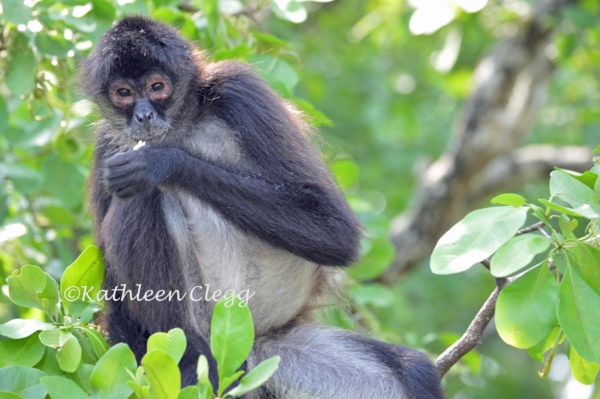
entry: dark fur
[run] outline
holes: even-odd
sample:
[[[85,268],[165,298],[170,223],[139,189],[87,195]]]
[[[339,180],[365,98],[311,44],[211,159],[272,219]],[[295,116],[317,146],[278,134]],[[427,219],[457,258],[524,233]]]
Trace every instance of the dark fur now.
[[[306,260],[325,266],[342,266],[351,263],[359,252],[360,226],[306,134],[308,127],[248,66],[235,62],[205,63],[190,45],[167,26],[139,17],[130,17],[121,21],[106,34],[96,49],[83,65],[84,88],[100,105],[107,119],[99,128],[94,167],[91,178],[91,204],[95,221],[96,239],[104,251],[107,265],[107,285],[126,283],[129,287],[139,283],[146,289],[182,290],[202,282],[200,271],[191,272],[183,266],[190,254],[180,252],[168,228],[163,200],[166,191],[182,190],[203,201],[244,232]],[[165,112],[172,122],[172,128],[161,143],[151,143],[134,152],[118,134],[124,123],[111,120],[110,115],[120,115],[106,101],[106,90],[112,78],[125,76],[134,78],[156,67],[170,75],[176,84],[175,99],[184,99]],[[182,301],[148,303],[131,301],[122,303],[109,302],[108,327],[112,342],[126,341],[139,357],[145,352],[145,342],[149,334],[175,327],[183,327],[188,338],[188,350],[182,362],[183,380],[186,385],[195,381],[195,361],[200,353],[210,358],[213,384],[216,380],[214,361],[210,354],[205,331],[189,318],[191,303]],[[441,398],[438,379],[430,363],[417,352],[350,335],[348,339],[374,356],[403,383],[405,395],[411,398]],[[192,133],[195,125],[211,115],[222,121],[230,128],[243,151],[247,166],[240,169],[229,163],[205,159],[182,147],[183,138]],[[282,323],[293,327],[294,322]]]

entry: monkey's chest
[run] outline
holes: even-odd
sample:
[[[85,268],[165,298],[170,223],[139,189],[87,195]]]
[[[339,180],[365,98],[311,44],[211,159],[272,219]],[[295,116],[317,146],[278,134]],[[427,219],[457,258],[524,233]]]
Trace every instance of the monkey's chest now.
[[[184,192],[163,192],[163,208],[169,232],[184,262],[183,268],[198,271],[203,283],[207,285],[206,290],[232,291],[242,297],[250,297],[249,302],[255,321],[257,332],[273,327],[283,325],[297,315],[310,300],[316,283],[317,273],[317,266],[284,250],[277,248],[242,230],[228,221],[218,212],[202,201]]]

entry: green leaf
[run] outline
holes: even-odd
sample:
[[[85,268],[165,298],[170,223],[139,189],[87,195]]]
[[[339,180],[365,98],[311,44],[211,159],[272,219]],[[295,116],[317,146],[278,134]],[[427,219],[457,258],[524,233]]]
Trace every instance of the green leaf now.
[[[314,126],[318,128],[323,126],[330,127],[334,126],[333,121],[324,113],[319,110],[311,103],[298,97],[294,97],[293,102],[305,116],[309,123]]]
[[[36,319],[14,319],[0,325],[0,335],[9,338],[14,339],[18,339],[27,337],[37,331],[47,330],[54,327],[52,324],[43,322]]]
[[[79,385],[87,392],[94,392],[90,382],[90,377],[93,370],[94,366],[93,364],[87,364],[82,362],[79,366],[74,373],[69,374],[70,378]]]
[[[595,218],[593,213],[586,214],[580,213],[574,210],[547,200],[545,199],[539,199],[538,201],[545,206],[550,209],[563,214],[576,217],[587,218]]]
[[[90,343],[94,354],[98,359],[102,357],[106,352],[110,348],[106,340],[103,335],[99,332],[90,328],[83,327],[79,329],[82,331]]]
[[[372,280],[380,276],[390,267],[395,255],[395,249],[392,243],[387,239],[374,239],[369,242],[371,245],[365,255],[356,263],[349,268],[347,270],[348,275],[357,280]]]
[[[14,393],[8,392],[0,392],[0,399],[23,399],[22,397]]]
[[[338,183],[341,188],[346,188],[350,187],[357,182],[359,174],[359,168],[357,164],[353,161],[349,159],[345,159],[341,160],[337,160],[330,164],[330,168]]]
[[[532,358],[541,363],[544,359],[544,354],[554,346],[558,337],[561,332],[560,326],[555,326],[544,339],[543,339],[537,344],[532,347],[528,348],[527,351]]]
[[[28,337],[15,340],[9,339],[0,341],[0,367],[10,365],[19,366],[17,365],[30,367],[38,363],[44,354],[45,346],[40,342],[38,337],[39,333],[34,333]]]
[[[243,370],[238,370],[238,371],[231,375],[223,378],[220,382],[218,392],[218,397],[222,396],[225,391],[226,390],[245,373],[244,372]]]
[[[209,366],[207,357],[204,355],[200,355],[198,359],[196,373],[197,371],[198,382],[198,386],[208,399],[213,397],[213,387],[210,381],[209,372]]]
[[[4,131],[8,126],[9,115],[8,108],[6,102],[6,101],[3,96],[0,96],[0,131]],[[2,174],[1,170],[0,173],[0,179],[2,175]],[[0,166],[0,171],[2,168]]]
[[[47,55],[61,57],[66,57],[68,51],[71,49],[72,45],[70,42],[61,37],[57,34],[53,35],[48,34],[44,32],[40,32],[36,34],[35,39],[36,46],[38,50]]]
[[[574,259],[572,257],[572,264],[583,279],[599,296],[600,294],[600,249],[579,241],[577,241],[573,247],[568,247],[566,256],[573,255]]]
[[[134,355],[130,348],[125,343],[119,343],[108,350],[95,366],[90,378],[90,382],[94,388],[104,393],[119,392],[126,398],[131,392],[131,388],[127,384],[128,379],[130,378],[128,372],[135,373],[137,367],[137,363]]]
[[[92,0],[93,7],[92,11],[95,16],[99,19],[114,20],[116,13],[116,9],[115,4],[109,0]]]
[[[74,372],[78,367],[81,361],[82,355],[82,351],[81,346],[79,342],[75,336],[69,333],[67,336],[66,342],[60,347],[57,350],[57,360],[60,367],[63,371],[70,373]]]
[[[99,290],[101,289],[104,278],[105,270],[103,259],[99,248],[95,246],[88,246],[73,263],[66,268],[61,279],[60,285],[61,295],[67,308],[73,313],[79,313],[75,311],[76,307],[75,303],[82,301],[85,303],[95,302]],[[78,293],[78,296],[72,296],[73,292]],[[79,301],[72,301],[75,297]],[[82,309],[85,307],[78,307]]]
[[[571,208],[571,210],[588,218],[595,219],[600,218],[600,200],[594,191],[585,184],[581,182],[574,177],[562,171],[553,171],[550,175],[550,192],[552,198],[558,198],[566,202]]]
[[[280,360],[280,356],[275,356],[262,362],[247,374],[240,380],[240,384],[229,392],[228,393],[230,396],[239,397],[261,386],[277,371]]]
[[[241,305],[239,300],[235,300],[232,306],[226,306],[227,302],[225,299],[215,305],[211,323],[211,350],[215,357],[219,373],[219,383],[236,372],[246,359],[250,353],[254,340],[254,328],[250,310],[246,307]]]
[[[526,349],[532,347],[544,339],[557,324],[556,311],[559,295],[559,285],[545,264],[540,267],[528,272],[501,291],[496,306],[496,327],[501,338],[508,344],[517,348]]]
[[[491,199],[490,203],[497,205],[505,205],[509,206],[518,207],[522,206],[526,204],[526,199],[522,196],[518,194],[510,193],[504,193],[506,194],[501,194]]]
[[[141,362],[144,369],[150,385],[150,396],[157,399],[177,399],[180,390],[181,380],[180,372],[174,359],[168,354],[159,349],[146,354],[143,358]]]
[[[491,259],[491,272],[494,277],[505,277],[517,272],[526,267],[532,262],[536,255],[546,251],[551,246],[551,241],[547,238],[543,236],[535,234],[523,234],[512,238],[498,249]]]
[[[566,169],[560,168],[555,169],[563,172],[583,183],[589,187],[589,188],[593,189],[598,177],[598,175],[592,171],[584,171],[583,173]]]
[[[384,307],[392,305],[394,300],[394,295],[390,288],[381,284],[373,284],[359,284],[349,287],[349,294],[356,303],[360,305],[370,305],[380,307]]]
[[[168,333],[161,332],[153,334],[148,340],[147,345],[147,352],[150,352],[154,350],[161,350],[170,355],[175,361],[177,363],[181,360],[186,348],[186,338],[183,330],[179,328],[171,329]]]
[[[579,224],[577,219],[570,219],[566,214],[560,214],[558,219],[559,223],[560,232],[565,239],[571,239],[575,240],[577,238],[573,233]]]
[[[525,221],[527,216],[528,207],[515,208],[511,206],[502,206],[481,209],[470,213],[466,216],[441,237],[433,251],[431,258],[431,270],[437,274],[449,274],[461,272],[486,259],[512,238]]]
[[[45,158],[42,164],[41,169],[44,179],[44,189],[61,201],[62,204],[71,209],[81,206],[84,195],[85,179],[85,172],[82,165],[64,160],[55,155],[52,155]]]
[[[11,93],[16,96],[25,95],[31,93],[35,87],[36,69],[37,64],[36,59],[29,43],[29,39],[24,35],[19,33],[15,42],[15,46],[11,53],[12,57],[8,66],[4,81]]]
[[[40,342],[40,344],[44,349],[44,353],[42,359],[37,363],[35,365],[36,368],[43,371],[49,375],[62,375],[64,372],[60,368],[56,359],[56,350],[46,347]]]
[[[198,386],[188,386],[180,391],[178,397],[178,399],[198,399],[200,394]]]
[[[2,3],[3,12],[2,19],[13,23],[17,25],[20,24],[27,24],[30,20],[32,15],[32,11],[30,7],[26,6],[24,0],[3,0]]]
[[[14,303],[20,306],[27,307],[31,307],[47,311],[51,315],[57,311],[56,306],[58,302],[58,287],[56,281],[41,269],[37,266],[27,265],[13,272],[11,276],[7,278],[9,296]]]
[[[47,376],[41,378],[41,382],[48,391],[49,394],[52,399],[86,399],[90,397],[83,389],[70,379],[59,376]]]
[[[207,20],[208,25],[208,29],[214,41],[216,36],[219,20],[219,6],[217,0],[202,0],[202,9]]]
[[[36,170],[28,166],[9,163],[0,163],[0,179],[7,178],[12,180],[17,190],[25,194],[32,194],[40,188],[43,180],[41,174]]]
[[[598,374],[600,370],[600,362],[591,362],[579,355],[573,346],[570,346],[569,355],[569,362],[572,373],[576,380],[583,384],[590,385],[594,383]]]
[[[46,397],[47,390],[41,385],[40,380],[41,377],[45,376],[45,373],[39,370],[32,368],[20,366],[13,366],[9,367],[0,368],[0,391],[15,392],[21,399],[42,399]]]
[[[589,361],[596,362],[600,362],[600,322],[600,296],[575,272],[573,267],[570,263],[569,257],[565,257],[568,266],[561,284],[560,297],[557,316],[563,330],[571,343],[580,355]]]
[[[82,355],[81,347],[76,337],[71,333],[58,328],[42,331],[39,336],[40,341],[45,345],[57,351],[56,356],[58,364],[61,370],[71,373],[76,370],[80,363]]]
[[[275,89],[285,96],[290,97],[299,81],[299,77],[294,69],[289,63],[282,59],[271,55],[257,55],[250,58],[250,62],[256,67],[263,78]]]
[[[54,328],[41,332],[39,338],[42,343],[47,346],[55,350],[60,348],[64,345],[68,338],[69,333],[58,328]]]

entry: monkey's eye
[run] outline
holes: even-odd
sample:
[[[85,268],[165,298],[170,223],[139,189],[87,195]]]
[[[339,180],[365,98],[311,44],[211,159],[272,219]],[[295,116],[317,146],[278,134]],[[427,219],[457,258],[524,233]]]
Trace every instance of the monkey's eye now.
[[[154,91],[160,91],[164,88],[164,84],[161,82],[156,82],[151,85],[151,90]]]
[[[128,97],[132,95],[132,93],[130,89],[124,88],[120,88],[116,90],[116,93],[121,97]]]

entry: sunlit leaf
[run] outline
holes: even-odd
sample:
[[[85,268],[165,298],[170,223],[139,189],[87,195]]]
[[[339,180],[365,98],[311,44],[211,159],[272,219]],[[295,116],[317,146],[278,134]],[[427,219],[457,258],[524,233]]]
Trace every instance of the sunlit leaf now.
[[[211,325],[211,350],[215,357],[218,368],[220,381],[234,374],[247,358],[250,353],[254,340],[254,330],[252,318],[248,308],[240,305],[238,299],[231,305],[227,307],[227,301],[223,300],[216,304],[213,313]]]
[[[596,362],[600,362],[600,322],[600,297],[574,270],[572,265],[568,266],[561,284],[560,295],[560,299],[557,313],[559,322],[570,342],[580,355],[589,361]]]
[[[78,385],[73,381],[65,377],[57,376],[47,376],[41,378],[41,382],[48,391],[51,399],[88,399],[90,396]]]
[[[506,277],[528,266],[538,254],[542,253],[551,247],[551,240],[539,234],[525,234],[516,236],[501,246],[491,259],[491,273],[496,277]]]
[[[144,369],[150,385],[150,391],[151,397],[158,399],[177,399],[180,390],[181,378],[179,369],[176,362],[172,356],[161,350],[155,350],[146,354],[143,358],[141,362]]]
[[[559,296],[559,285],[546,265],[542,265],[519,278],[501,291],[496,306],[496,327],[501,338],[511,346],[524,349],[534,346],[547,336],[553,327],[557,325],[556,312]]]
[[[36,332],[28,337],[16,340],[8,339],[0,341],[0,367],[9,366],[26,366],[31,367],[38,363],[44,354],[45,346],[40,341],[38,337],[39,333]]]
[[[525,205],[526,201],[524,197],[518,194],[510,193],[501,194],[491,199],[490,203],[497,205],[506,205],[510,206],[519,207]]]
[[[277,370],[280,360],[280,356],[275,356],[260,363],[241,379],[239,385],[230,391],[229,395],[236,397],[239,397],[259,387],[267,381]]]
[[[95,366],[91,375],[90,380],[93,387],[101,392],[108,393],[117,392],[126,397],[131,393],[131,388],[126,384],[130,377],[127,371],[134,373],[137,367],[137,363],[134,355],[130,348],[125,343],[119,343],[108,350]]]
[[[526,220],[528,208],[524,207],[516,208],[509,206],[502,206],[481,209],[471,212],[455,225],[441,237],[433,251],[430,262],[432,271],[437,274],[449,274],[461,272],[489,257],[505,243],[511,239]]]
[[[0,392],[5,391],[14,392],[21,399],[42,399],[46,397],[47,390],[40,382],[40,378],[46,375],[45,373],[37,369],[20,366],[12,366],[10,367],[0,368]]]
[[[574,377],[583,384],[590,385],[594,383],[598,374],[600,370],[600,362],[591,362],[579,355],[572,345],[569,350],[569,364]]]
[[[147,343],[147,352],[150,352],[154,350],[161,350],[168,354],[178,363],[184,354],[186,346],[186,338],[184,332],[179,328],[169,330],[168,333],[161,332],[151,335]]]

